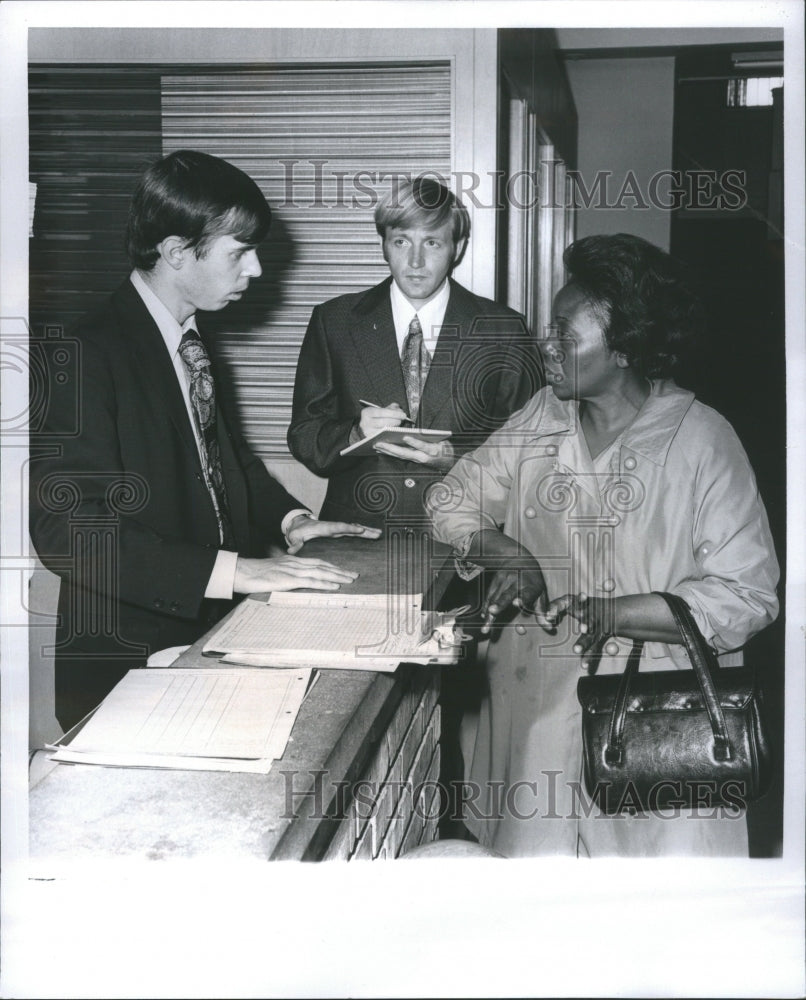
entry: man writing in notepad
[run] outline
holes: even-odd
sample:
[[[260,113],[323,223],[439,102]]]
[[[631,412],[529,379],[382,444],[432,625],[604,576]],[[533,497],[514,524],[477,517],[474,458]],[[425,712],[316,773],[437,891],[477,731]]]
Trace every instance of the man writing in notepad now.
[[[433,178],[420,177],[393,187],[375,208],[375,224],[390,277],[368,291],[340,296],[314,308],[300,353],[288,441],[291,452],[313,472],[329,479],[321,516],[352,519],[380,526],[426,527],[423,497],[464,452],[476,447],[543,386],[541,361],[522,317],[510,309],[470,292],[450,277],[464,252],[471,232],[468,211],[454,195]],[[460,711],[459,681],[446,672],[442,682],[442,779],[445,784],[463,772],[457,762],[456,731]],[[448,440],[378,444],[370,455],[340,454],[344,449],[388,426],[451,431]],[[444,608],[481,602],[471,586],[457,581],[443,597]],[[460,686],[468,686],[464,670]]]
[[[247,175],[224,160],[194,151],[177,151],[148,167],[135,190],[130,209],[126,244],[134,270],[107,302],[73,332],[77,348],[68,363],[49,373],[47,416],[40,434],[32,439],[30,532],[42,562],[62,577],[56,644],[56,715],[68,728],[95,706],[130,668],[143,666],[156,650],[194,642],[224,615],[238,594],[304,588],[334,591],[357,575],[328,562],[293,555],[312,537],[350,534],[376,539],[378,531],[358,524],[318,521],[273,478],[243,440],[216,392],[215,350],[196,311],[218,311],[241,296],[262,271],[255,249],[268,233],[272,213],[259,188]]]
[[[395,185],[376,207],[375,222],[391,277],[367,291],[336,298],[314,308],[299,357],[288,442],[293,455],[329,483],[320,515],[384,526],[388,518],[423,523],[423,494],[468,450],[477,446],[542,386],[542,365],[522,317],[508,308],[469,292],[449,276],[464,254],[470,232],[469,212],[449,190],[429,176]],[[389,425],[451,431],[450,439],[437,441],[407,439],[379,444],[370,456],[341,455],[345,448]]]

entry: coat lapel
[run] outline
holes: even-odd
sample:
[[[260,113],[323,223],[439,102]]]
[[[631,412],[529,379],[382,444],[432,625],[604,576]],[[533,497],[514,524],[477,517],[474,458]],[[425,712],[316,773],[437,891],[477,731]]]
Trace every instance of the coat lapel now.
[[[368,382],[372,387],[370,401],[385,406],[395,400],[402,408],[407,409],[408,403],[401,369],[390,299],[391,277],[369,290],[354,307],[349,334],[353,341],[356,353],[364,365]]]
[[[391,277],[368,291],[354,308],[350,333],[358,356],[364,364],[368,381],[374,387],[372,401],[384,405],[394,400],[406,410],[408,405],[394,328],[390,296]],[[451,292],[421,401],[419,423],[424,427],[453,427],[453,378],[463,332],[469,329],[475,315],[473,304],[461,286],[450,280]]]
[[[442,427],[453,428],[454,377],[463,335],[469,328],[475,315],[472,305],[466,298],[461,287],[450,280],[450,296],[422,396],[420,421],[422,426],[436,428]]]
[[[166,410],[171,421],[185,445],[198,461],[198,449],[173,364],[160,331],[139,295],[130,282],[126,281],[116,294],[116,307],[118,311],[122,328],[125,332],[132,364],[141,374],[148,391],[148,398],[159,400]]]

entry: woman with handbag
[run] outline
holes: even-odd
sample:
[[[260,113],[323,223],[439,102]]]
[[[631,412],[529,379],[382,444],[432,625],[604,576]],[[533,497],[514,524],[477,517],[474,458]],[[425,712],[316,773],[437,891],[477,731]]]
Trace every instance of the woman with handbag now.
[[[486,690],[477,713],[463,721],[465,825],[482,844],[510,857],[550,854],[649,856],[676,854],[747,855],[743,787],[714,798],[678,792],[674,763],[656,773],[665,781],[663,796],[651,785],[621,781],[617,804],[583,782],[583,740],[577,688],[580,666],[597,674],[596,683],[624,673],[630,651],[640,654],[640,674],[692,670],[676,613],[663,594],[681,598],[692,627],[727,667],[741,662],[741,646],[776,618],[778,569],[766,515],[746,454],[729,424],[669,377],[701,322],[700,308],[672,257],[636,236],[589,236],[569,246],[564,255],[569,281],[555,298],[552,325],[540,342],[549,383],[482,446],[461,459],[432,494],[429,507],[436,537],[454,547],[460,575],[469,578],[485,569],[490,574],[479,655],[485,666]],[[678,753],[674,732],[688,724],[693,700],[666,683],[642,701],[625,694],[619,724],[609,715],[601,748],[585,740],[594,776],[625,774],[617,740],[628,739],[626,764],[636,766],[629,739],[641,738],[640,711],[672,706],[678,714],[660,725],[641,768]],[[716,726],[738,695],[702,695],[704,724]]]

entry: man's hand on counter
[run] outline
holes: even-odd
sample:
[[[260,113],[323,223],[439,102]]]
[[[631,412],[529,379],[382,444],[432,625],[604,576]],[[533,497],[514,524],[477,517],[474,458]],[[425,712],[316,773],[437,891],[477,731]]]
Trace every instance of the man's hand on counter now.
[[[244,594],[292,590],[301,588],[331,591],[337,590],[344,584],[353,582],[357,577],[357,573],[342,569],[324,560],[287,555],[278,557],[258,559],[238,557],[233,588],[235,593]]]
[[[382,529],[372,528],[361,524],[335,521],[320,521],[307,514],[300,514],[289,524],[286,534],[289,555],[294,555],[306,542],[318,537],[331,537],[358,536],[370,539],[375,539],[379,537]]]

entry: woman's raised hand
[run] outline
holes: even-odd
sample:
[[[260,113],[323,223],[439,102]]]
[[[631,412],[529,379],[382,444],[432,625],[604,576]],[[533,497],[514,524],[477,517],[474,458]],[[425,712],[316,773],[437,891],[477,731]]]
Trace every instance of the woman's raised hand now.
[[[516,607],[528,614],[537,614],[539,623],[548,601],[545,580],[539,563],[529,551],[513,539],[499,531],[487,528],[476,535],[467,558],[474,563],[495,571],[482,608],[484,621],[480,632],[488,634],[494,621],[511,607]]]

